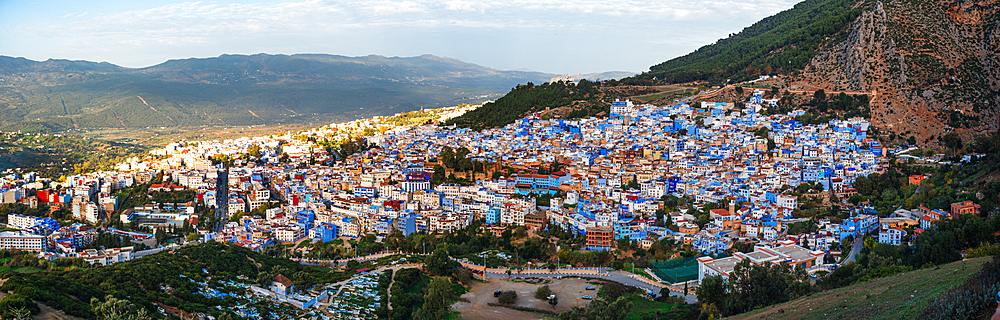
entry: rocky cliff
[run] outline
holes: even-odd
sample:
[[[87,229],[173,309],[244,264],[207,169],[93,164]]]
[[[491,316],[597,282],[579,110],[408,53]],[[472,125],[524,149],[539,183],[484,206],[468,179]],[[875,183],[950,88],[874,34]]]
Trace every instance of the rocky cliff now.
[[[848,30],[828,39],[806,67],[794,85],[809,88],[824,88],[831,91],[848,91],[871,93],[872,121],[878,127],[901,136],[915,136],[920,143],[933,142],[944,134],[954,131],[966,137],[982,132],[997,130],[1000,125],[1000,19],[999,0],[955,0],[947,1],[890,0],[858,2],[857,6],[865,9],[862,15],[852,22]]]

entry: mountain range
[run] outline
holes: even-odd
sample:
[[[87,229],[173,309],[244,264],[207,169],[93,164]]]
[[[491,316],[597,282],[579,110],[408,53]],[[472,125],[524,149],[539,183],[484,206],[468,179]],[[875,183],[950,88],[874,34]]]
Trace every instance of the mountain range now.
[[[497,70],[449,58],[426,55],[415,57],[386,57],[374,55],[355,57],[315,54],[278,55],[259,54],[255,55],[224,55],[213,58],[172,60],[146,68],[126,68],[108,63],[62,60],[35,61],[0,55],[0,130],[56,131],[74,128],[139,128],[148,127],[253,125],[344,120],[409,111],[425,107],[436,107],[478,102],[507,91],[519,83],[548,81],[554,75],[538,72]]]

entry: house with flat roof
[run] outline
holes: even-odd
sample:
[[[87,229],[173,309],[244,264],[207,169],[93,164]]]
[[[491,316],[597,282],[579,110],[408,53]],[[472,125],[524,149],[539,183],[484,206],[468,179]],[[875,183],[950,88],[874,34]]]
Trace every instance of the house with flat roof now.
[[[813,251],[797,245],[791,240],[781,241],[779,246],[773,248],[757,247],[753,252],[747,253],[736,252],[733,256],[724,258],[716,259],[706,256],[697,259],[699,268],[698,279],[699,285],[704,278],[719,275],[727,279],[735,269],[735,265],[744,260],[748,260],[755,265],[775,264],[786,264],[794,268],[801,267],[810,272],[818,271],[823,263],[826,253],[822,251]]]

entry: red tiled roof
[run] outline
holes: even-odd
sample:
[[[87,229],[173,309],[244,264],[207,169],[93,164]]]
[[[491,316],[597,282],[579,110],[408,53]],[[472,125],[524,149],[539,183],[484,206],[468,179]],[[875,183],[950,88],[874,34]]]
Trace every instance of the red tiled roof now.
[[[291,280],[281,274],[276,275],[272,281],[280,283],[284,286],[287,287],[291,287],[293,284]]]

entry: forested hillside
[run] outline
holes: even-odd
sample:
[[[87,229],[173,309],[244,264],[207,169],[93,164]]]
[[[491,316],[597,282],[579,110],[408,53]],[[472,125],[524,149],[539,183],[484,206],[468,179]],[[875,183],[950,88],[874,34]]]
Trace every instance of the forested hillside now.
[[[253,283],[269,283],[276,274],[284,275],[293,281],[297,287],[305,290],[318,284],[334,282],[348,278],[349,274],[323,268],[304,266],[287,259],[268,257],[238,246],[221,243],[211,242],[198,245],[186,246],[173,253],[165,252],[135,260],[82,270],[65,268],[70,271],[52,270],[26,274],[9,271],[4,274],[5,280],[0,290],[9,293],[0,303],[4,308],[1,312],[9,312],[21,302],[34,301],[74,316],[89,319],[96,319],[90,299],[96,299],[103,302],[112,298],[126,300],[152,315],[160,307],[219,316],[228,313],[230,317],[234,315],[230,310],[237,309],[280,314],[275,305],[249,299],[244,295],[245,285]],[[38,308],[29,303],[28,308],[37,312]]]
[[[516,120],[531,113],[573,105],[575,103],[594,103],[598,101],[600,94],[598,83],[583,80],[576,84],[564,82],[545,83],[541,85],[535,85],[531,83],[517,86],[504,96],[479,108],[469,112],[462,116],[448,120],[444,125],[453,125],[480,130],[486,128],[503,126],[512,123]],[[579,114],[584,117],[587,114]]]
[[[215,58],[174,60],[144,69],[125,68],[106,63],[59,60],[33,61],[21,58],[0,57],[0,130],[24,130],[50,132],[76,128],[124,128],[251,125],[314,122],[351,119],[409,111],[423,107],[451,106],[466,102],[475,102],[504,91],[519,83],[548,80],[551,75],[533,72],[500,71],[448,58],[425,56],[406,58],[373,56],[349,57],[326,55],[260,55],[226,55]]]
[[[830,37],[844,30],[862,11],[855,7],[863,1],[853,0],[806,0],[789,9],[764,19],[727,38],[718,40],[716,43],[704,46],[689,54],[650,67],[650,71],[636,77],[641,78],[662,80],[669,83],[675,83],[702,80],[718,83],[741,81],[751,79],[757,75],[780,71],[799,69],[809,62],[824,41],[828,41]]]

